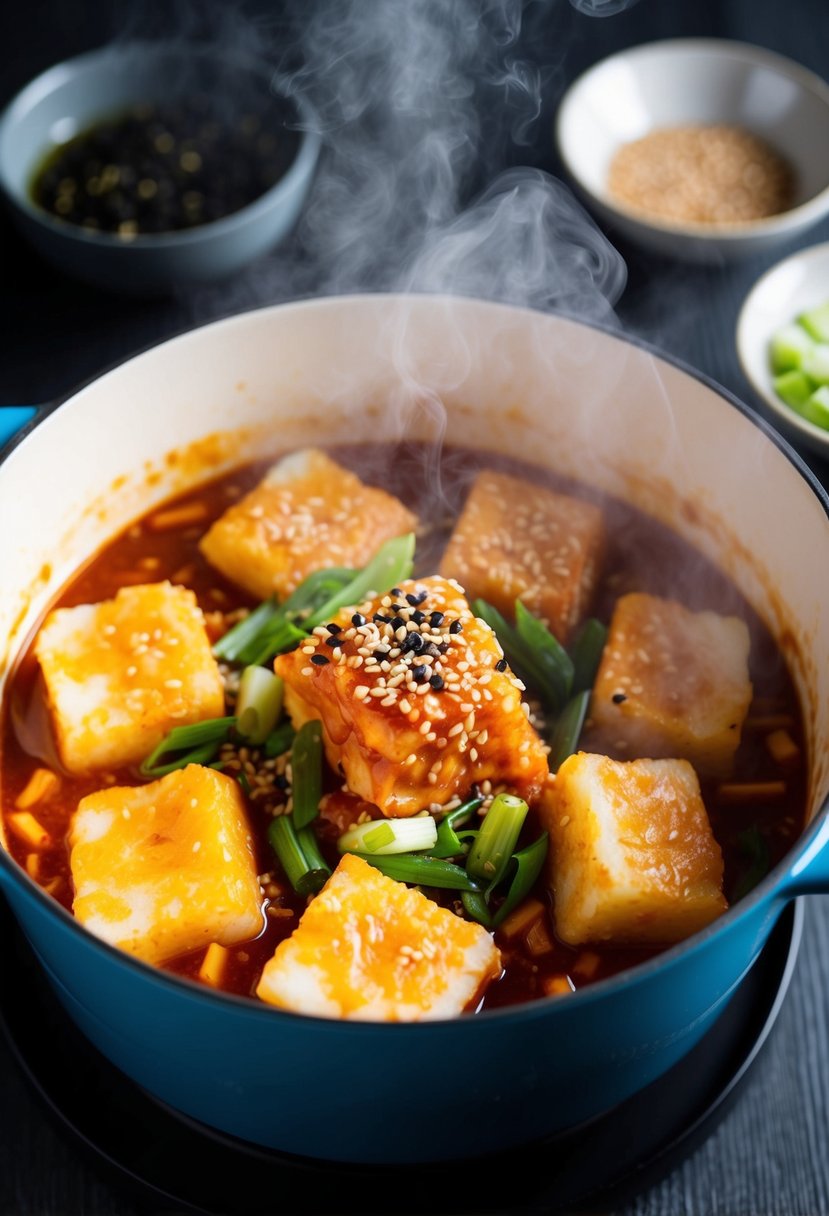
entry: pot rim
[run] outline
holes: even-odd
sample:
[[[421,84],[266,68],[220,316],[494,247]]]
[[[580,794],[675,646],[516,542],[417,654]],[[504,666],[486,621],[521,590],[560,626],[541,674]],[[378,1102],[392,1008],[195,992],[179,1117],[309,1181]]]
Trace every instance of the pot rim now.
[[[608,995],[647,981],[656,971],[669,971],[686,955],[702,950],[707,942],[763,903],[777,899],[781,907],[799,893],[786,891],[783,879],[792,872],[796,860],[809,852],[829,820],[829,794],[794,845],[754,889],[706,927],[651,958],[610,977],[562,996],[545,996],[528,1003],[483,1011],[473,1017],[430,1019],[407,1023],[344,1020],[296,1013],[202,985],[190,979],[153,966],[95,936],[79,924],[72,914],[37,885],[0,844],[0,866],[23,890],[89,944],[116,963],[173,990],[253,1018],[282,1019],[326,1029],[329,1033],[374,1034],[426,1033],[426,1027],[473,1026],[481,1019],[524,1022],[547,1016],[566,998],[566,1007],[584,1008]],[[436,303],[453,301],[479,308],[493,307],[536,317],[552,317],[589,328],[636,348],[690,376],[738,410],[776,446],[812,490],[829,519],[829,493],[793,446],[761,416],[713,378],[636,335],[628,335],[605,323],[590,321],[556,310],[543,312],[510,304],[442,293],[374,293],[333,296],[318,296],[245,310],[199,326],[185,328],[119,359],[66,394],[39,409],[38,414],[23,426],[0,453],[0,464],[51,415],[91,385],[135,359],[143,358],[160,348],[216,326],[243,324],[248,316],[290,309],[310,309],[383,300],[423,299]]]

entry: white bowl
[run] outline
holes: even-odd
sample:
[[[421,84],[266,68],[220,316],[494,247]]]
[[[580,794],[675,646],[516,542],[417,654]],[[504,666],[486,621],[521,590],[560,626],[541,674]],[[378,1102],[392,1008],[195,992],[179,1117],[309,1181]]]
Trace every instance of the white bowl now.
[[[682,39],[651,43],[616,54],[594,66],[573,83],[561,102],[556,123],[556,144],[567,171],[600,217],[628,238],[656,252],[693,261],[720,261],[765,251],[805,230],[829,212],[829,85],[799,64],[761,48],[728,40]],[[683,224],[653,220],[612,199],[606,181],[611,160],[618,147],[664,126],[723,123],[745,127],[771,144],[792,163],[796,176],[795,204],[787,211],[765,219],[728,225]]]
[[[769,342],[774,332],[801,313],[829,300],[829,243],[823,243],[803,250],[776,264],[758,280],[744,301],[738,319],[736,335],[737,352],[745,376],[773,413],[774,419],[793,439],[806,445],[825,458],[829,456],[829,432],[804,418],[780,399],[775,392],[769,360]]]

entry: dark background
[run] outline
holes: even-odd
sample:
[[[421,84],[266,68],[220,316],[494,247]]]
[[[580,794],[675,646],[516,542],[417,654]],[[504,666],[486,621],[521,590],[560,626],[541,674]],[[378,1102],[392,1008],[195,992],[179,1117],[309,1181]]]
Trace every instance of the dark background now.
[[[829,1211],[829,1033],[829,898],[809,900],[804,943],[795,980],[776,1033],[738,1107],[695,1156],[626,1209],[627,1216],[750,1216],[818,1216]],[[59,398],[112,363],[188,327],[236,310],[314,292],[313,273],[295,274],[309,260],[296,237],[232,283],[148,303],[108,297],[69,281],[39,261],[2,217],[0,221],[0,404],[30,404]],[[522,54],[545,71],[543,111],[524,148],[502,147],[502,167],[522,163],[561,173],[552,148],[551,121],[563,87],[587,66],[624,47],[663,37],[704,36],[735,38],[767,46],[825,75],[829,61],[829,1],[817,0],[644,0],[619,15],[599,20],[575,11],[565,0],[530,5]],[[628,285],[616,309],[623,326],[705,372],[753,406],[759,406],[737,365],[733,336],[739,305],[758,275],[797,244],[734,266],[694,267],[658,259],[616,242],[628,265]],[[0,1213],[128,1216],[136,1209],[128,1192],[113,1187],[74,1147],[60,1139],[17,1072],[5,1045],[0,1042]],[[0,0],[0,105],[40,71],[63,58],[102,44],[137,20],[162,32],[175,16],[198,22],[200,10],[179,5],[53,0],[14,4]],[[270,41],[289,40],[304,6],[246,5],[245,13],[264,23]],[[811,244],[829,239],[829,222],[823,222],[798,243]],[[19,976],[0,961],[0,985],[14,985]],[[290,1211],[290,1201],[276,1196],[273,1210]],[[827,469],[803,453],[825,477]],[[470,181],[470,193],[487,183]]]

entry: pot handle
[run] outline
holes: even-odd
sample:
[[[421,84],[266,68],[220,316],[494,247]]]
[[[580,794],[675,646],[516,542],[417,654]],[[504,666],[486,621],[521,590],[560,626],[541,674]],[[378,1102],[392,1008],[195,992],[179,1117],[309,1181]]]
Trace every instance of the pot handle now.
[[[36,407],[1,406],[0,411],[0,449],[21,429],[34,418],[37,412]]]
[[[829,894],[829,819],[825,819],[821,829],[811,842],[807,849],[791,868],[784,881],[783,891],[787,898],[807,894]]]

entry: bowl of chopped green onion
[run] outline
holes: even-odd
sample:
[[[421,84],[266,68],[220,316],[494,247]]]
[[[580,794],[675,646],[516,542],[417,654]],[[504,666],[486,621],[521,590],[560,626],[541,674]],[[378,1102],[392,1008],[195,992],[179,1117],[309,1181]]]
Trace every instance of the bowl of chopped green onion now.
[[[745,300],[738,319],[736,342],[742,368],[752,387],[771,412],[772,420],[794,439],[824,457],[829,456],[829,243],[824,243],[800,251],[775,265],[759,279]]]
[[[229,277],[276,245],[293,227],[310,188],[321,144],[306,103],[288,93],[267,61],[201,47],[137,42],[99,49],[52,67],[27,85],[0,114],[0,189],[17,225],[42,256],[68,274],[104,289],[134,295],[157,295]]]

